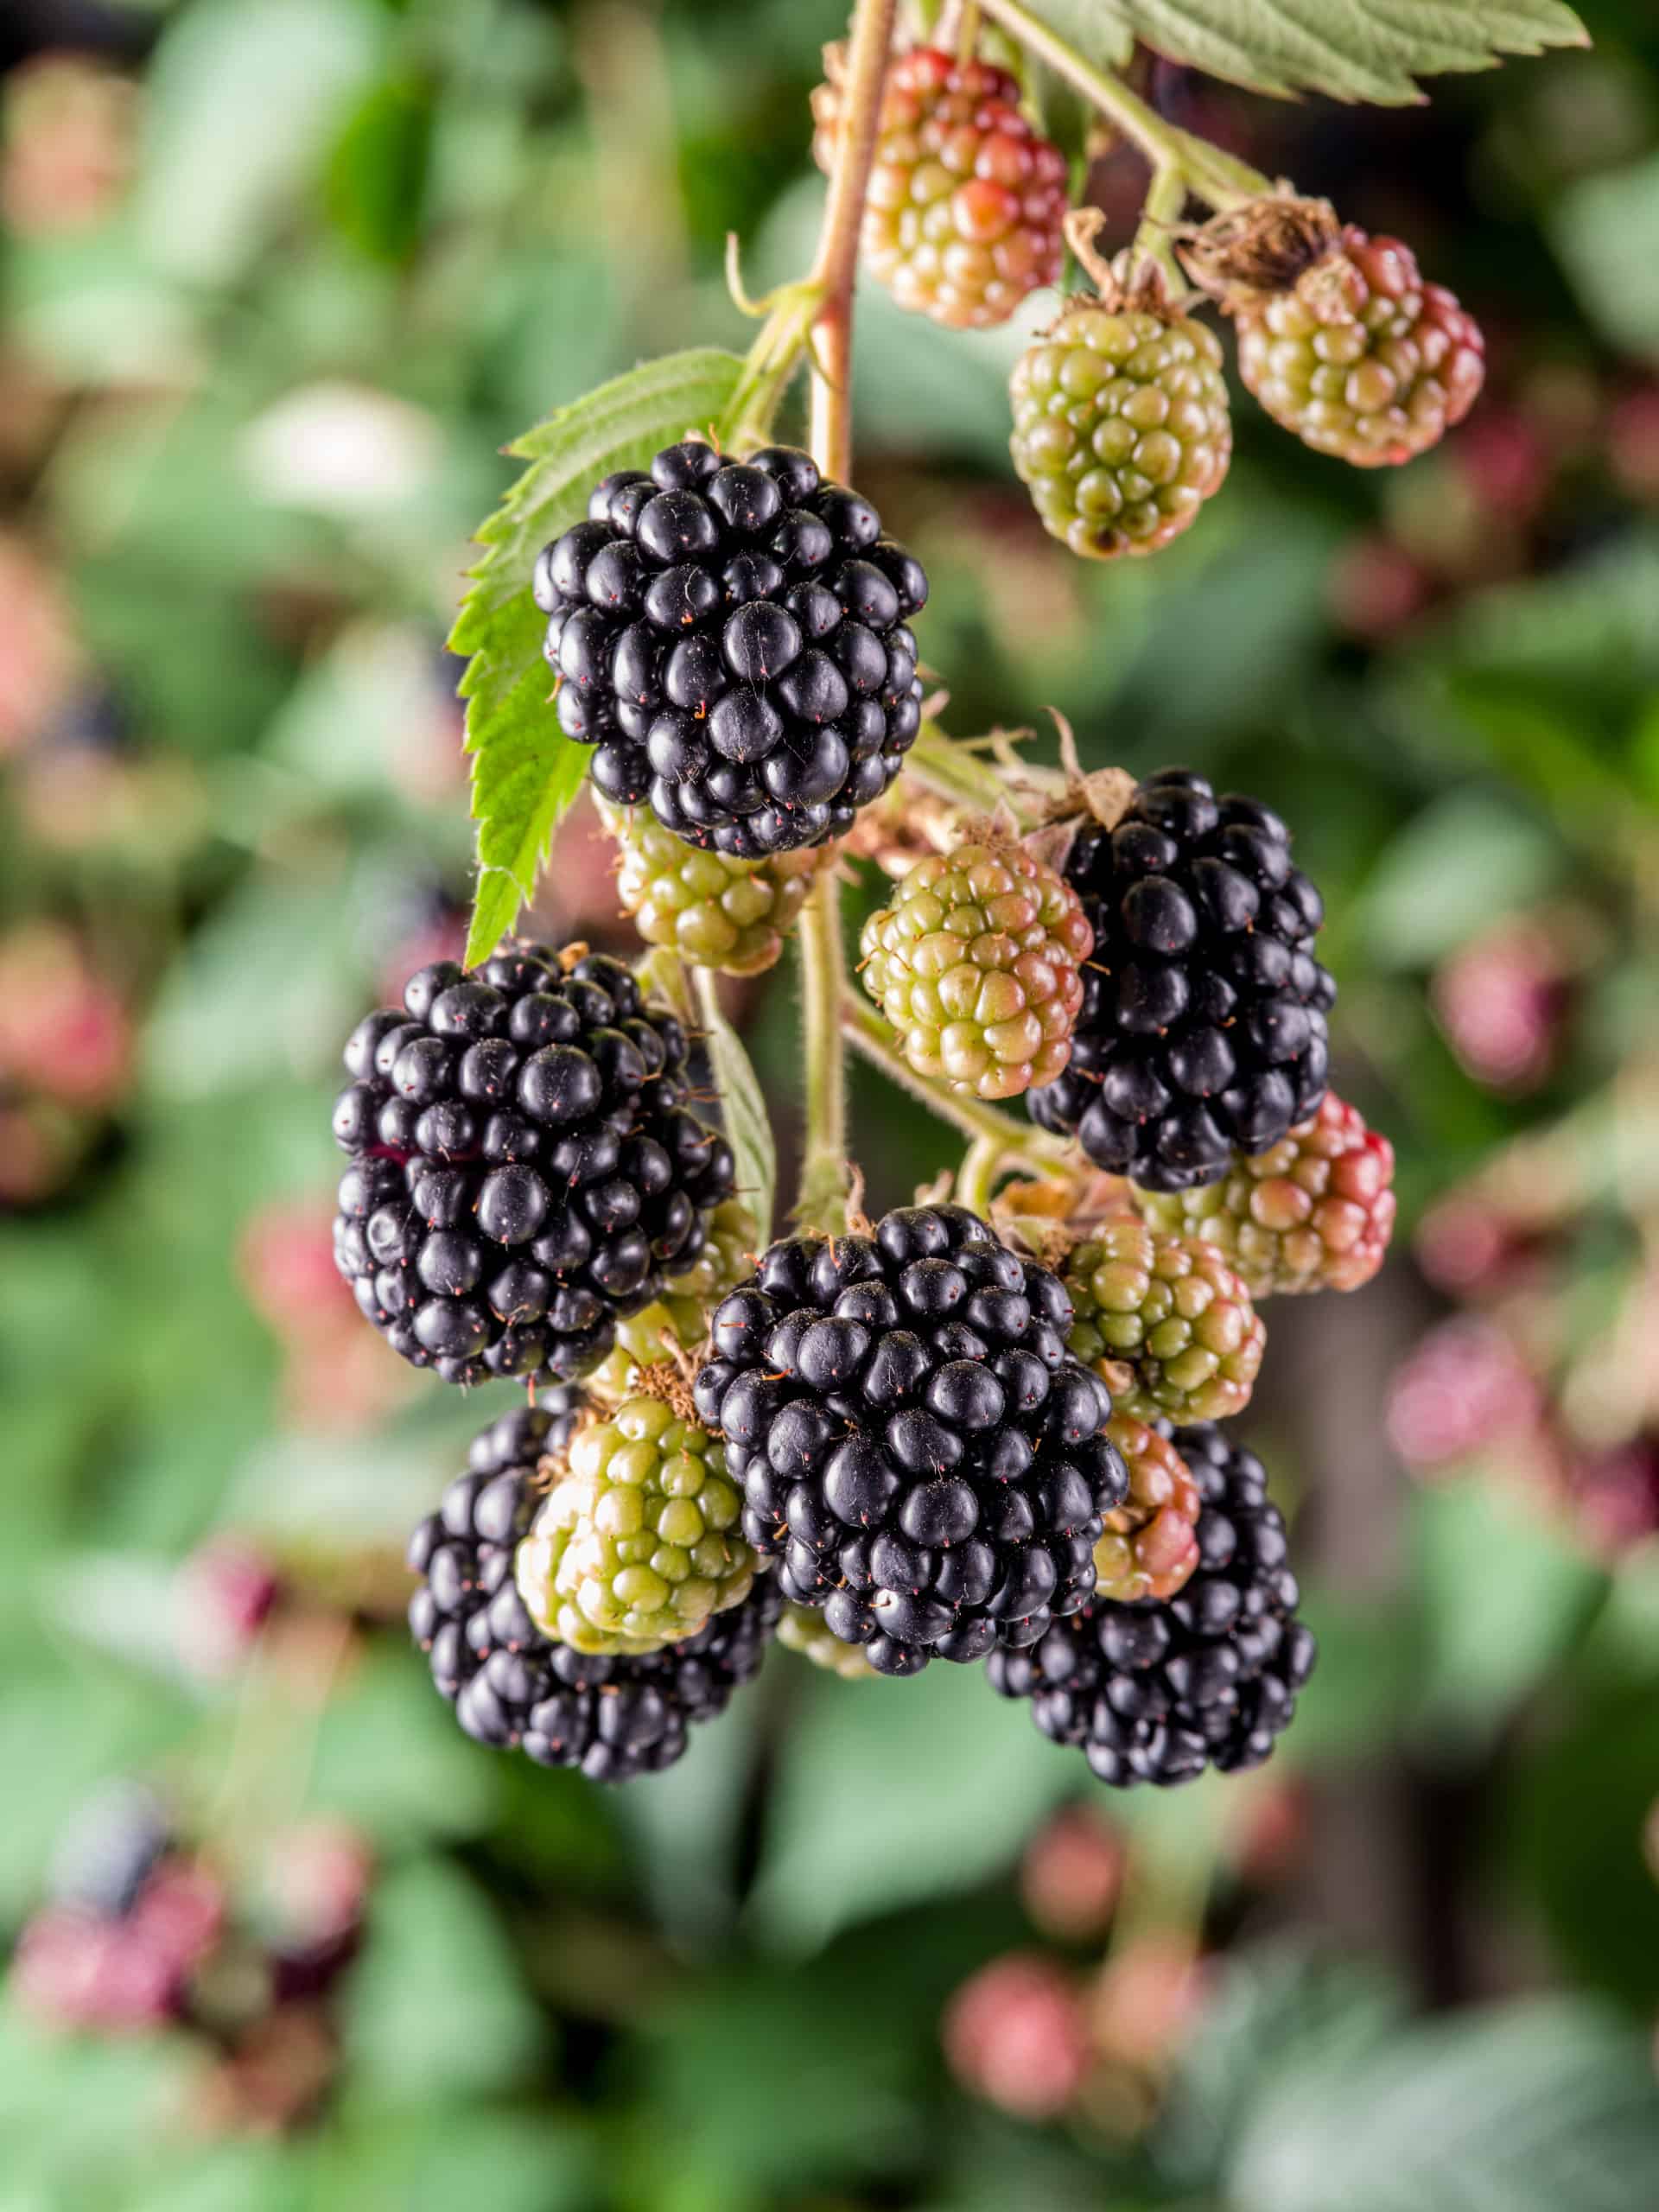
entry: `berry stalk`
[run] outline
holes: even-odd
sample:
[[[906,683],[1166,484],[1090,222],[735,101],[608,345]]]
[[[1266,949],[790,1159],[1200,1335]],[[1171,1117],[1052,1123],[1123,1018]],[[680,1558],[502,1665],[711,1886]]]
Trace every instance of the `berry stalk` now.
[[[1020,0],[981,0],[983,14],[1070,83],[1135,143],[1159,177],[1179,175],[1192,194],[1217,209],[1230,208],[1273,192],[1273,181],[1202,139],[1166,122],[1118,78],[1095,67]]]
[[[912,1071],[899,1051],[893,1027],[882,1015],[849,992],[842,1002],[841,1024],[846,1037],[864,1058],[887,1077],[974,1142],[983,1140],[996,1148],[998,1162],[1018,1160],[1049,1173],[1064,1172],[1073,1162],[1070,1146],[965,1094],[952,1091]]]
[[[848,48],[844,85],[845,123],[830,180],[817,253],[809,282],[822,291],[823,303],[813,326],[810,448],[827,480],[850,481],[852,447],[852,336],[858,250],[898,0],[857,0]],[[848,1143],[845,1068],[839,1013],[845,984],[837,878],[830,868],[821,875],[802,915],[799,935],[802,976],[806,1130],[796,1217],[804,1226],[843,1226]]]

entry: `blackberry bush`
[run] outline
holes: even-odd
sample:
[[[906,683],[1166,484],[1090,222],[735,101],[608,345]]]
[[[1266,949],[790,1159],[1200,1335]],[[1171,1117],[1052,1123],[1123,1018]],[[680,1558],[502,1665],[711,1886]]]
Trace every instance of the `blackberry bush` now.
[[[715,1311],[709,1355],[696,1377],[697,1411],[725,1435],[729,1468],[745,1484],[744,1532],[758,1554],[779,1561],[775,1576],[785,1599],[821,1610],[827,1626],[886,1674],[914,1674],[937,1655],[963,1662],[1039,1638],[1051,1621],[1087,1602],[1094,1588],[1093,1550],[1107,1513],[1127,1495],[1127,1472],[1105,1433],[1112,1406],[1106,1387],[1065,1351],[1071,1304],[1052,1273],[1012,1253],[980,1219],[957,1206],[896,1209],[868,1234],[787,1239],[769,1248],[754,1274]]]
[[[1166,769],[1141,783],[1115,826],[1087,820],[1074,838],[1065,868],[1094,929],[1095,944],[1067,1073],[1029,1100],[1030,1113],[1046,1129],[1075,1135],[1093,1163],[1157,1191],[1179,1191],[1214,1181],[1227,1172],[1235,1150],[1262,1153],[1316,1110],[1325,1094],[1329,1057],[1327,1019],[1336,988],[1310,949],[1324,915],[1318,890],[1292,863],[1289,830],[1274,812],[1249,798],[1215,794],[1208,782],[1186,770]]]
[[[1351,1106],[1328,1092],[1316,1114],[1263,1154],[1236,1155],[1222,1179],[1198,1190],[1171,1194],[1136,1189],[1134,1201],[1147,1220],[1164,1231],[1201,1241],[1225,1256],[1254,1297],[1357,1289],[1376,1276],[1386,1255],[1396,1214],[1393,1147]]]
[[[469,975],[450,962],[421,969],[405,988],[404,1006],[366,1016],[345,1048],[351,1083],[335,1107],[334,1135],[353,1162],[340,1185],[334,1256],[362,1311],[404,1357],[454,1382],[582,1372],[611,1350],[619,1319],[645,1306],[699,1257],[711,1212],[734,1189],[734,1159],[725,1139],[687,1109],[686,1036],[671,1012],[646,1003],[632,972],[614,958],[563,956],[540,944],[514,941]]]
[[[744,861],[688,844],[640,808],[619,808],[601,798],[598,810],[619,847],[618,889],[623,906],[647,944],[671,950],[723,974],[743,976],[760,974],[775,965],[811,887],[822,855],[810,850],[782,853],[763,861]]]
[[[411,1540],[408,1563],[422,1582],[410,1604],[410,1632],[427,1656],[434,1679],[467,1735],[493,1747],[521,1750],[537,1764],[578,1768],[592,1780],[614,1783],[665,1769],[685,1752],[690,1726],[717,1716],[736,1688],[753,1676],[774,1632],[781,1599],[772,1577],[761,1578],[741,1602],[680,1641],[643,1654],[593,1656],[549,1639],[529,1617],[514,1580],[514,1555],[539,1503],[538,1471],[543,1459],[569,1443],[581,1404],[573,1392],[550,1392],[540,1408],[506,1414],[476,1438],[467,1467]]]
[[[1143,1421],[1200,1421],[1229,1418],[1248,1404],[1265,1348],[1265,1330],[1243,1281],[1216,1248],[1198,1239],[1155,1230],[1132,1216],[1105,1222],[1068,1255],[1062,1276],[1077,1318],[1069,1341],[1071,1352],[1109,1380],[1118,1410]]]
[[[1316,1653],[1312,1636],[1296,1617],[1299,1587],[1287,1566],[1283,1519],[1268,1500],[1261,1462],[1208,1424],[1174,1431],[1173,1441],[1198,1486],[1202,1502],[1197,1531],[1199,1562],[1177,1596],[1127,1605],[1104,1601],[1056,1624],[1033,1649],[995,1653],[989,1666],[993,1685],[1006,1696],[1030,1699],[1036,1726],[1056,1741],[1081,1747],[1095,1776],[1113,1786],[1167,1785],[1193,1779],[1209,1765],[1228,1773],[1262,1764],[1294,1713],[1295,1695],[1311,1673]]]
[[[861,240],[865,264],[901,306],[955,329],[978,328],[1005,321],[1033,290],[1058,283],[1065,263],[1063,222],[1068,201],[1066,160],[1059,148],[1039,134],[1020,113],[1019,83],[1009,72],[976,58],[960,59],[934,48],[919,47],[900,54],[887,73]],[[832,170],[842,139],[843,106],[842,54],[833,48],[827,56],[828,81],[813,93],[816,157]]]
[[[739,1531],[741,1496],[727,1477],[723,1451],[716,1440],[658,1396],[636,1392],[607,1416],[581,1424],[557,1457],[542,1462],[549,1492],[518,1549],[514,1573],[528,1612],[550,1638],[589,1654],[637,1651],[681,1640],[746,1597],[753,1581],[755,1557]]]
[[[888,788],[919,728],[921,690],[909,620],[926,603],[927,581],[919,563],[883,532],[877,510],[856,493],[824,480],[810,455],[790,447],[766,447],[738,463],[705,443],[688,440],[659,451],[648,470],[614,471],[593,489],[587,518],[544,548],[534,571],[536,604],[550,616],[545,652],[558,673],[557,717],[567,736],[593,747],[592,777],[601,794],[620,806],[648,802],[658,822],[688,843],[749,861],[820,844],[847,831],[858,810]]]
[[[983,1099],[1004,1099],[1055,1080],[1070,1059],[1071,1030],[1084,996],[1079,965],[1090,954],[1093,937],[1076,893],[1046,864],[1014,842],[974,842],[914,865],[899,884],[889,904],[868,919],[862,936],[866,986],[900,1034],[900,1047],[911,1069]]]

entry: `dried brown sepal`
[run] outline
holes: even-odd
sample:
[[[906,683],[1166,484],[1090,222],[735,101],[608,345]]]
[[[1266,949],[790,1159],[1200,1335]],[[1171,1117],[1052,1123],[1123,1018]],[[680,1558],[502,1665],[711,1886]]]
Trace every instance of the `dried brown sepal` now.
[[[1344,226],[1330,201],[1276,194],[1217,216],[1181,240],[1177,250],[1190,276],[1230,313],[1267,297],[1294,291],[1317,321],[1340,321],[1353,314],[1363,300],[1363,283],[1345,257]]]

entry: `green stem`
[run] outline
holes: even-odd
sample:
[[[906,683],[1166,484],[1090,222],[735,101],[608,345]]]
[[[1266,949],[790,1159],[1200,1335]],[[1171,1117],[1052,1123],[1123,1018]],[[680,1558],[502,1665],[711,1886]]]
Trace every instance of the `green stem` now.
[[[1001,805],[1014,811],[1022,829],[1033,823],[1029,793],[1016,788],[1006,770],[952,740],[936,721],[925,721],[906,760],[906,773],[936,795],[965,810],[990,814]],[[1046,772],[1039,769],[1028,772],[1031,782],[1040,784]]]
[[[994,1107],[967,1096],[946,1090],[912,1071],[897,1047],[896,1033],[880,1014],[848,992],[842,1003],[841,1019],[845,1035],[859,1053],[917,1101],[976,1144],[982,1141],[995,1147],[998,1162],[1017,1160],[1040,1173],[1060,1173],[1074,1163],[1067,1144],[1032,1126],[1023,1125]]]
[[[813,320],[811,446],[814,458],[824,477],[846,481],[850,476],[852,442],[852,333],[857,259],[868,185],[876,141],[898,0],[856,0],[842,84],[842,124],[810,283],[822,302]],[[802,917],[799,931],[805,1073],[805,1134],[796,1218],[805,1227],[844,1228],[849,1149],[844,1057],[839,1014],[845,981],[836,870],[831,866],[820,873]]]
[[[747,355],[743,372],[719,428],[721,449],[741,453],[769,440],[779,404],[806,353],[813,324],[824,302],[822,287],[810,281],[787,286],[769,298],[765,320]]]
[[[797,936],[801,964],[806,1127],[796,1217],[800,1226],[840,1232],[845,1226],[849,1144],[845,1071],[839,1013],[846,983],[836,871],[829,867],[821,872],[800,918]]]
[[[981,1136],[969,1146],[956,1179],[955,1194],[957,1203],[983,1218],[988,1217],[1004,1154],[1001,1142],[988,1136]]]
[[[1217,209],[1232,207],[1273,193],[1273,181],[1200,138],[1166,122],[1116,76],[1092,65],[1021,0],[979,0],[982,12],[1071,84],[1135,143],[1155,170],[1178,170],[1194,195]]]

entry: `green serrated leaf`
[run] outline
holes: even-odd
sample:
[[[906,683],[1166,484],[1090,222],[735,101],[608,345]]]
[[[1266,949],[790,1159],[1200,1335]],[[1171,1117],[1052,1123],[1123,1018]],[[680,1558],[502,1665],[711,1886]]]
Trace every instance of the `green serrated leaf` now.
[[[1549,48],[1588,44],[1588,36],[1574,11],[1559,0],[1034,0],[1033,10],[1066,35],[1076,37],[1081,23],[1096,57],[1115,67],[1121,58],[1101,52],[1109,32],[1122,47],[1138,38],[1166,57],[1261,92],[1289,97],[1307,90],[1344,100],[1395,105],[1421,99],[1418,77],[1491,67],[1504,54],[1536,54]]]
[[[532,566],[542,545],[581,518],[591,484],[615,469],[644,467],[664,442],[719,419],[729,403],[743,366],[740,358],[717,349],[693,349],[645,364],[559,410],[506,448],[528,465],[477,536],[483,548],[449,640],[450,650],[470,658],[459,690],[467,702],[467,747],[473,759],[473,815],[478,825],[479,887],[466,955],[469,964],[486,957],[530,896],[555,826],[582,787],[589,754],[563,734],[548,705],[553,683],[540,651],[543,624],[530,592]]]
[[[750,1058],[737,1033],[721,1014],[711,990],[701,994],[701,1014],[715,1084],[720,1095],[726,1133],[735,1159],[735,1189],[750,1209],[763,1239],[769,1236],[776,1203],[777,1158],[769,1112]]]

